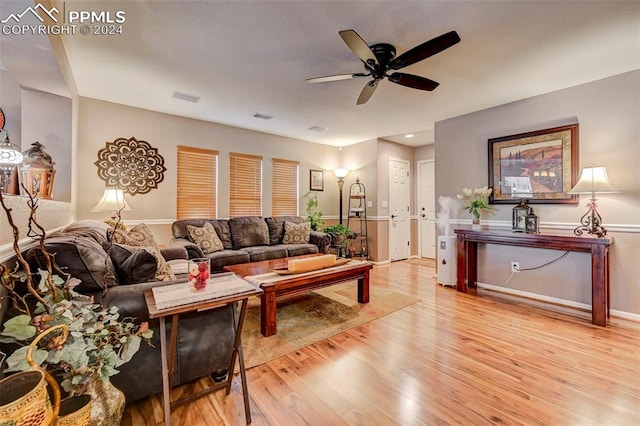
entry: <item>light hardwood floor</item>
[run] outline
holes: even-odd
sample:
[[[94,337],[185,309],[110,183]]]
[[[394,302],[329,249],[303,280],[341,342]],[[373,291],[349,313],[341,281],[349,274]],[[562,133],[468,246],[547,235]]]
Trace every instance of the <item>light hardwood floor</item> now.
[[[247,371],[253,425],[472,425],[495,424],[520,425],[640,425],[640,324],[613,318],[606,329],[592,325],[589,313],[540,304],[487,291],[465,294],[436,285],[433,268],[405,261],[374,267],[371,274],[371,284],[420,296],[421,302]],[[235,377],[229,397],[222,390],[174,410],[171,417],[174,425],[245,425],[239,377]],[[156,396],[127,406],[122,425],[151,425],[162,421],[161,397]],[[201,381],[172,390],[175,397],[200,389],[206,382]]]

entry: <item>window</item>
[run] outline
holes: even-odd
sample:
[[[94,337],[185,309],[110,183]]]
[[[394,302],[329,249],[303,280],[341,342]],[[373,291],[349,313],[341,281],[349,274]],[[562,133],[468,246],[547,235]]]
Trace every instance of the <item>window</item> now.
[[[178,146],[177,159],[177,212],[176,216],[178,220],[188,218],[217,218],[217,212],[217,169],[218,151],[184,146]]]
[[[272,216],[293,215],[298,216],[298,185],[299,181],[298,176],[299,164],[297,161],[293,161],[273,158],[272,161]]]
[[[235,153],[230,153],[230,206],[229,213],[230,217],[249,216],[261,216],[261,192],[262,170],[262,157],[251,155]]]

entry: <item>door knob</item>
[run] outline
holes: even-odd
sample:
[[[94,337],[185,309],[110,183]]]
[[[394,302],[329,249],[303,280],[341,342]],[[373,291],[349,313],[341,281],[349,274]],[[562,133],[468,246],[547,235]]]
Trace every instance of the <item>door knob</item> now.
[[[397,216],[392,214],[391,217],[391,219],[393,219]]]
[[[421,213],[421,217],[425,218],[426,216],[427,215],[423,213],[422,215]]]

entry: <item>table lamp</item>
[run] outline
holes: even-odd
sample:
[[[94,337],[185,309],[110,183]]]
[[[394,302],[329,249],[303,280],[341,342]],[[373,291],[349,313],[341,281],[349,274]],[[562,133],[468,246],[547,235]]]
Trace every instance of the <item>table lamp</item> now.
[[[115,221],[116,217],[118,217],[120,212],[125,211],[132,211],[124,199],[124,193],[122,189],[111,187],[106,187],[102,198],[98,203],[90,212],[111,212],[111,219]]]
[[[595,193],[619,193],[610,183],[607,176],[606,167],[603,166],[583,167],[580,178],[576,185],[567,193],[572,194],[591,194],[590,202],[588,204],[588,211],[584,214],[580,220],[580,225],[574,229],[574,234],[580,236],[585,233],[599,237],[605,237],[607,232],[602,225],[602,219],[600,215],[597,211],[597,207]]]

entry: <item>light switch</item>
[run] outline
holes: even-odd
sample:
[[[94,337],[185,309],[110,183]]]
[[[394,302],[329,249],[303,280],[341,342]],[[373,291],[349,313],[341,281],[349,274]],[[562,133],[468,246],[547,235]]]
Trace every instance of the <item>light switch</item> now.
[[[373,206],[373,202],[371,201],[367,201],[367,206],[368,208],[372,208]]]
[[[383,201],[381,202],[382,204],[382,208],[388,208],[388,201]]]

